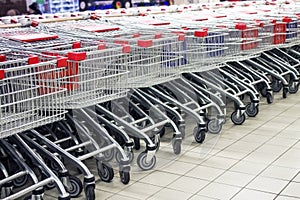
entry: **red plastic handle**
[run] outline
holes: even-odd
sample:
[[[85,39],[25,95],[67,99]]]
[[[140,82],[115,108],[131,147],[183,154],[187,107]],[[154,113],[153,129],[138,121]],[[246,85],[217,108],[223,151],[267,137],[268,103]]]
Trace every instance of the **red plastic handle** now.
[[[6,55],[2,54],[0,54],[0,62],[2,62],[6,61]]]
[[[3,80],[5,77],[5,73],[4,69],[0,69],[0,80]]]
[[[81,61],[86,59],[86,52],[68,52],[68,59],[74,61]]]

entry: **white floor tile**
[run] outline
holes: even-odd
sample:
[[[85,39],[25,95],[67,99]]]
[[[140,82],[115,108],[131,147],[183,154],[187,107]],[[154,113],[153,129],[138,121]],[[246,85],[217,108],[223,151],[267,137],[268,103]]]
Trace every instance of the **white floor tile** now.
[[[245,152],[231,151],[227,150],[224,150],[220,151],[220,152],[216,154],[217,155],[215,156],[228,158],[240,160],[241,159],[245,157],[247,157],[245,156],[249,153]]]
[[[206,166],[212,167],[216,168],[225,169],[225,170],[230,168],[231,167],[236,163],[239,161],[235,159],[233,159],[227,158],[215,156],[214,156],[201,163],[201,165]]]
[[[204,187],[208,184],[209,184],[209,181],[198,179],[190,177],[182,176],[184,177],[181,177],[166,187],[176,190],[181,191],[188,193],[194,194]]]
[[[216,198],[212,198],[199,195],[195,195],[190,198],[188,199],[191,200],[218,200]]]
[[[264,154],[260,152],[252,152],[252,153],[248,155],[248,156],[243,159],[243,160],[253,162],[265,164],[269,164],[276,160],[278,157],[277,155],[267,154],[264,153]]]
[[[123,185],[125,184],[121,183],[120,179],[116,178],[115,178],[110,182],[109,183],[98,181],[96,183],[96,189],[103,190],[107,192],[116,193],[122,190],[127,187],[133,183],[133,181],[131,181],[127,184],[129,185]]]
[[[279,194],[284,187],[288,184],[288,181],[281,180],[272,178],[262,177],[258,176],[260,177],[256,177],[248,186],[247,184],[247,188],[261,191],[265,192],[276,193],[274,194]]]
[[[198,191],[198,195],[202,195],[205,196],[219,199],[224,200],[222,199],[226,200],[229,199],[235,195],[241,188],[239,187],[222,184],[213,182],[204,188],[199,192]]]
[[[241,152],[250,153],[260,146],[262,144],[256,143],[252,143],[241,141],[237,141],[237,142],[233,144],[226,148],[226,150],[233,151]]]
[[[226,172],[216,179],[215,182],[222,183],[235,186],[243,187],[247,185],[255,176],[253,175],[236,172],[228,171],[226,171]]]
[[[183,192],[170,189],[166,188],[165,188],[161,190],[154,195],[147,199],[150,200],[172,200],[176,199],[185,200],[192,196],[192,194],[190,194]]]
[[[289,180],[293,179],[298,172],[298,170],[290,168],[283,167],[271,165],[260,174],[261,176],[280,179],[287,180]]]
[[[160,186],[164,187],[168,185],[174,181],[181,176],[173,174],[172,174],[164,172],[156,171],[139,180],[139,182],[141,182],[151,184],[158,186]]]
[[[108,200],[139,200],[136,198],[124,196],[117,194],[116,194],[108,198],[106,199]],[[97,196],[96,199],[98,199]]]
[[[260,152],[262,154],[267,154],[276,155],[278,156],[284,153],[288,148],[288,147],[273,145],[268,144],[264,144],[264,145],[255,150],[255,152]]]
[[[297,175],[293,180],[295,182],[299,182],[300,184],[300,174],[299,171]]]
[[[202,166],[198,166],[186,174],[186,176],[197,178],[210,181],[214,180],[216,178],[222,174],[225,170],[213,168],[211,167]]]
[[[284,167],[296,169],[300,170],[300,158],[296,158],[285,156],[284,155],[282,156],[277,160],[273,163],[272,164],[277,166],[281,166]]]
[[[273,200],[276,196],[277,195],[269,193],[253,190],[248,189],[244,189],[238,193],[232,200]]]
[[[251,162],[243,160],[242,160],[232,167],[230,170],[233,171],[249,174],[256,175],[260,173],[262,171],[267,167],[267,164]]]
[[[168,172],[176,174],[182,175],[186,173],[195,167],[197,166],[194,164],[188,163],[177,161],[173,161],[169,163],[160,168],[161,171]]]
[[[139,182],[137,182],[118,193],[119,194],[123,196],[125,196],[140,199],[145,199],[154,194],[163,188],[161,188],[161,187]]]
[[[260,143],[260,144],[264,143],[272,138],[272,136],[258,135],[252,134],[250,134],[246,136],[241,139],[240,141],[247,142],[256,143]]]
[[[298,197],[299,199],[300,195],[300,183],[292,182],[282,191],[281,195],[285,195],[294,197]]]
[[[290,148],[286,153],[285,151],[284,156],[286,156],[292,158],[299,159],[300,157],[300,148]]]
[[[296,143],[295,139],[291,138],[284,137],[288,134],[284,133],[285,134],[281,133],[279,134],[266,143],[267,144],[275,145],[280,146],[290,147],[294,145]]]
[[[284,196],[279,196],[274,200],[299,200],[300,198],[299,196],[299,198]]]
[[[294,130],[286,129],[280,132],[277,136],[280,137],[288,139],[299,140],[300,138],[299,127],[298,130]]]
[[[181,161],[179,162],[184,162],[189,163],[198,164],[202,163],[205,159],[209,158],[211,155],[207,153],[204,155],[203,155],[198,152],[196,152],[190,151],[185,153],[177,156],[179,157],[175,160]]]

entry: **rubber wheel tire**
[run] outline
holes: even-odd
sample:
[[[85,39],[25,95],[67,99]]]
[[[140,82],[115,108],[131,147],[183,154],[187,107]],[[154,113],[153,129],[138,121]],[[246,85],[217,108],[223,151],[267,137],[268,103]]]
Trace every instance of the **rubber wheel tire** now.
[[[81,181],[78,177],[74,176],[69,176],[70,183],[72,187],[71,187],[70,191],[69,188],[67,191],[70,195],[71,198],[75,198],[79,196],[81,193],[83,189],[83,185]]]
[[[13,185],[16,187],[20,187],[24,186],[27,182],[28,181],[28,177],[29,176],[26,175],[22,176],[18,178],[13,180]]]
[[[130,179],[130,172],[124,171],[119,171],[120,178],[122,183],[126,185],[127,184],[129,183]]]
[[[256,105],[255,107],[253,103],[249,103],[246,107],[246,114],[250,117],[255,117],[259,112],[258,104],[257,107]]]
[[[205,141],[206,135],[206,131],[204,129],[200,129],[197,127],[195,127],[193,131],[193,134],[196,142],[199,143],[203,143],[204,139]]]
[[[122,154],[118,151],[116,151],[116,156],[115,154],[116,160],[119,164],[120,163],[122,159],[122,155],[121,157]],[[131,153],[130,151],[128,156],[127,154],[129,161],[129,163],[133,163],[132,162],[134,158],[134,154],[131,150]]]
[[[268,93],[267,94],[266,96],[267,100],[268,105],[269,104],[273,103],[274,98],[272,94]]]
[[[267,95],[267,87],[263,87],[260,91],[260,92],[262,96],[262,97],[266,97]]]
[[[292,82],[289,86],[289,92],[290,94],[294,94],[298,92],[299,87],[299,83],[297,82]]]
[[[181,153],[181,148],[182,140],[178,139],[172,139],[175,141],[172,143],[173,147],[173,151],[175,155],[177,155]]]
[[[283,98],[287,98],[287,94],[289,89],[287,88],[283,88],[283,95],[282,93],[283,97]]]
[[[111,161],[114,157],[115,153],[115,149],[110,149],[108,150],[103,152],[104,158],[104,159],[106,162]]]
[[[183,140],[185,137],[185,126],[181,126],[178,128],[180,133],[181,133],[182,137]]]
[[[214,120],[210,120],[207,124],[208,132],[212,133],[213,134],[219,134],[221,132],[222,128],[222,123],[221,125],[218,121],[218,119],[212,119]]]
[[[231,115],[231,121],[236,125],[242,125],[244,122],[246,118],[244,112],[238,119],[237,116],[237,111],[234,111]]]
[[[146,152],[143,152],[139,154],[137,158],[137,165],[138,165],[140,169],[145,170],[150,170],[154,168],[152,167],[154,167],[156,163],[156,158],[154,154],[153,158],[149,161],[151,162],[147,162],[146,160],[147,154]]]
[[[282,89],[282,85],[280,81],[276,79],[272,82],[272,89],[274,92],[278,92]]]
[[[97,163],[98,174],[101,180],[105,182],[109,182],[113,179],[114,175],[114,172],[111,166],[109,165],[111,164],[105,163],[101,163],[99,160]],[[101,165],[103,166],[98,166]]]
[[[139,150],[140,148],[140,139],[135,137],[133,138],[134,140],[134,146],[136,150]]]
[[[85,189],[86,200],[95,200],[95,186],[93,185],[88,185]]]

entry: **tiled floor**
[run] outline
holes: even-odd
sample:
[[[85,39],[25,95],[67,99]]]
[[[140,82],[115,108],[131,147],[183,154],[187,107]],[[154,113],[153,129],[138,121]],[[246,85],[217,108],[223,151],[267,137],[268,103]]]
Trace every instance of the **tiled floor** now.
[[[224,126],[221,135],[209,135],[203,144],[195,143],[192,136],[187,136],[183,143],[182,153],[178,155],[173,155],[170,145],[170,140],[163,139],[161,148],[157,154],[157,165],[155,169],[150,171],[141,171],[133,164],[130,183],[126,185],[121,184],[116,170],[116,176],[111,183],[100,182],[97,176],[96,200],[106,199],[131,200],[140,199],[163,200],[183,200],[187,199],[194,200],[224,199],[243,200],[266,200],[270,199],[283,200],[293,200],[300,199],[300,93],[293,95],[289,95],[287,99],[282,99],[278,93],[273,104],[267,105],[263,98],[260,107],[260,112],[256,118],[248,118],[243,126],[234,126],[229,119]],[[193,126],[187,127],[187,133],[191,133]],[[45,199],[55,199],[49,195]],[[85,199],[83,195],[79,199]]]

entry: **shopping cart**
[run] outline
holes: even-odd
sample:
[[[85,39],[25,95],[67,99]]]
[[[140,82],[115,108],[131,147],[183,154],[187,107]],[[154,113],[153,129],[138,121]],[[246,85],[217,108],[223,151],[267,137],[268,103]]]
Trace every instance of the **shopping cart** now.
[[[0,116],[1,120],[0,125],[0,130],[1,138],[46,124],[48,124],[63,119],[65,112],[63,101],[63,94],[66,90],[62,88],[59,81],[63,77],[59,76],[63,69],[67,65],[66,58],[61,57],[59,58],[36,54],[36,55],[29,52],[9,50],[5,52],[1,52],[0,74],[1,78],[0,82],[1,86],[1,92],[0,96],[1,100],[1,109]]]
[[[65,111],[63,103],[63,93],[65,89],[61,87],[60,79],[62,78],[61,73],[63,68],[67,66],[66,58],[49,56],[11,49],[2,49],[1,52],[1,93],[1,113],[0,111],[1,123],[0,121],[2,147],[7,154],[11,155],[20,168],[20,173],[7,174],[1,181],[1,185],[5,185],[13,181],[19,186],[18,182],[28,175],[33,180],[33,184],[21,191],[15,191],[12,195],[7,187],[3,199],[14,199],[31,193],[37,198],[43,194],[41,187],[50,183],[54,183],[59,191],[59,197],[69,199],[69,195],[65,190],[58,178],[43,163],[41,166],[46,173],[46,179],[39,181],[36,177],[35,173],[25,164],[20,164],[25,160],[16,153],[14,148],[9,145],[5,142],[5,138],[19,138],[18,134],[22,134],[21,132],[60,120],[64,118]],[[26,150],[27,146],[23,144],[21,139],[22,146],[32,157],[35,162],[41,162],[32,150]],[[7,166],[2,169],[10,170],[11,166]]]
[[[78,109],[116,98],[126,95],[127,72],[118,69],[119,65],[119,60],[115,57],[123,53],[123,47],[119,47],[111,46],[101,43],[93,46],[85,45],[89,47],[81,47],[82,43],[75,43],[71,40],[67,40],[63,43],[57,43],[50,38],[35,37],[36,35],[26,31],[26,34],[21,34],[21,38],[29,35],[30,41],[19,40],[22,49],[30,49],[33,51],[38,51],[46,55],[58,56],[61,55],[68,56],[67,65],[61,73],[65,76],[61,80],[61,87],[67,89],[64,95],[64,103],[67,109]],[[120,165],[120,173],[125,174],[121,180],[126,184],[129,182],[129,169],[126,163],[128,159],[122,148],[98,125],[99,133],[104,135],[111,143],[104,147],[98,145],[99,141],[95,141],[84,128],[84,124],[82,124],[71,117],[67,118],[73,123],[74,119],[79,125],[75,128],[81,127],[79,134],[80,144],[72,148],[84,148],[93,151],[79,158],[86,159],[93,156],[101,156],[102,152],[115,148],[122,152],[122,165]],[[107,163],[103,164],[99,157],[97,161],[100,173],[102,180],[111,181],[106,179],[105,169],[109,168],[111,173],[111,168]],[[87,180],[84,188],[90,188],[91,176],[90,172],[85,168],[83,168],[81,163],[76,160],[77,167],[83,170]],[[49,148],[53,144],[47,140],[45,140]],[[63,152],[58,149],[54,149],[60,153],[68,153],[65,151]],[[88,196],[91,190],[85,190]],[[69,155],[65,155],[69,159],[73,159]],[[32,41],[31,45],[26,44]],[[41,40],[46,40],[46,42],[41,42]],[[87,147],[93,146],[92,149]],[[35,49],[31,49],[34,45]],[[7,32],[5,36],[7,39]],[[113,174],[109,176],[114,177]]]
[[[130,47],[130,52],[124,58],[118,58],[126,65],[124,65],[129,72],[129,87],[146,87],[178,78],[179,74],[178,72],[181,60],[181,49],[183,46],[182,38],[175,35],[171,35],[154,33],[142,33],[141,31],[123,30],[109,26],[93,22],[88,22],[84,23],[80,23],[82,27],[78,27],[78,23],[72,23],[65,25],[73,30],[73,37],[83,37],[80,35],[87,34],[85,38],[94,41],[100,39],[123,45],[131,45],[126,47]],[[105,106],[101,106],[101,114],[108,118],[111,122],[118,121],[119,126],[126,127],[127,131],[133,128],[132,124],[135,123],[135,124],[148,121],[148,127],[140,127],[141,131],[134,127],[134,130],[128,132],[136,138],[140,138],[145,140],[147,144],[148,161],[152,160],[152,156],[150,152],[155,151],[155,144],[160,142],[158,138],[152,141],[145,133],[151,130],[155,133],[166,123],[173,123],[167,116],[162,115],[159,119],[162,119],[162,121],[153,120],[146,112],[141,112],[141,109],[133,105],[137,104],[131,101],[130,97],[122,100],[129,102],[132,110],[136,109],[141,115],[129,118],[134,121],[127,122],[115,118],[123,118],[119,115],[130,115],[126,109],[128,108],[118,108],[124,111],[123,114],[119,112],[117,116],[113,110],[109,110]],[[174,146],[174,151],[177,155],[180,151],[179,142],[173,142]],[[153,107],[151,102],[143,100],[140,96],[139,100],[142,101],[145,107]],[[144,159],[144,154],[141,153],[137,163],[146,163],[144,162],[138,162]],[[176,126],[173,124],[175,131],[175,136],[180,134]],[[68,35],[59,29],[58,33],[63,33],[63,35]],[[149,167],[142,167],[145,165],[138,165],[142,168],[149,169]],[[174,140],[177,140],[181,138],[176,136]],[[133,90],[133,94],[138,92]],[[92,31],[90,29],[93,24]]]

